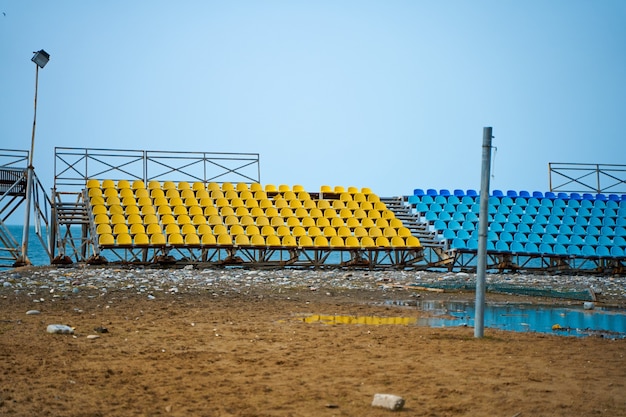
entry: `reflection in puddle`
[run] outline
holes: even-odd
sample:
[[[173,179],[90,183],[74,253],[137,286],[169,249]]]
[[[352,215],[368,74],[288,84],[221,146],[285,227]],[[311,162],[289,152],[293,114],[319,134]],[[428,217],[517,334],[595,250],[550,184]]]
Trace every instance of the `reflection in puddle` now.
[[[586,310],[581,306],[559,306],[524,304],[486,304],[484,312],[484,327],[521,332],[535,332],[576,336],[598,336],[610,338],[626,338],[626,311],[617,309],[596,308],[592,310]],[[474,318],[475,308],[473,303],[441,301],[416,301],[408,302],[388,301],[386,305],[398,305],[408,307],[413,307],[422,312],[427,313],[427,317],[417,317],[403,316],[393,317],[326,315],[317,314],[300,317],[304,323],[380,325],[411,325],[433,327],[445,327],[474,326]]]

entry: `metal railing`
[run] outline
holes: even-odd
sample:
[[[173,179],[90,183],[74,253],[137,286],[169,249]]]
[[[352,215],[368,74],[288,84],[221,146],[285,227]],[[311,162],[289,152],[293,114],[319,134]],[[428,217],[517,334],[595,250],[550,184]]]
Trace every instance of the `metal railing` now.
[[[549,181],[550,191],[555,192],[598,193],[611,194],[626,194],[626,165],[610,164],[559,163],[549,163]]]

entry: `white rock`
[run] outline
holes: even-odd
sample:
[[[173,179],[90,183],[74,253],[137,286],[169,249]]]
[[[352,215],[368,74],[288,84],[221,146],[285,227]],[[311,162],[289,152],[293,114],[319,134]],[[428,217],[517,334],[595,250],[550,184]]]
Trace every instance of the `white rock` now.
[[[26,315],[36,315],[40,314],[40,311],[38,310],[30,310],[26,312]]]
[[[385,408],[392,411],[398,411],[402,409],[404,405],[405,401],[403,398],[396,395],[390,394],[382,394],[378,393],[374,395],[372,403],[372,407],[380,407]]]

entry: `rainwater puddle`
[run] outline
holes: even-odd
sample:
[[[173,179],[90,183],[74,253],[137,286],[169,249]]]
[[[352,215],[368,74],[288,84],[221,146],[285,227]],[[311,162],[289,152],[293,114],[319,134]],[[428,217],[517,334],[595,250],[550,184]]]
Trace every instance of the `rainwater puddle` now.
[[[484,327],[519,332],[535,332],[577,337],[596,336],[617,339],[626,338],[626,311],[622,309],[614,309],[598,307],[588,311],[581,306],[558,306],[527,304],[495,304],[487,303],[484,312]],[[416,301],[408,302],[388,301],[386,305],[396,305],[406,307],[413,307],[421,311],[429,313],[429,317],[420,317],[408,315],[395,317],[327,315],[315,314],[301,317],[302,322],[308,323],[376,325],[410,325],[430,327],[445,327],[474,326],[475,307],[473,303],[440,301]]]

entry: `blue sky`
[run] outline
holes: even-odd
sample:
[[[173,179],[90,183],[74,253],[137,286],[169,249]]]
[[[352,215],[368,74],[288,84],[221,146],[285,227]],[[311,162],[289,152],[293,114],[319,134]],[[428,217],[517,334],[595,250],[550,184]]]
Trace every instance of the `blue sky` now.
[[[0,103],[0,148],[29,149],[32,124],[35,65],[30,60],[33,51],[44,48],[51,56],[50,64],[40,71],[35,164],[37,175],[51,188],[55,146],[72,147],[260,153],[262,183],[304,185],[307,190],[317,190],[322,184],[368,187],[381,196],[408,195],[416,188],[480,188],[482,128],[493,125],[496,149],[491,189],[548,190],[548,162],[626,164],[626,4],[623,0],[363,1],[67,1],[0,0]]]

